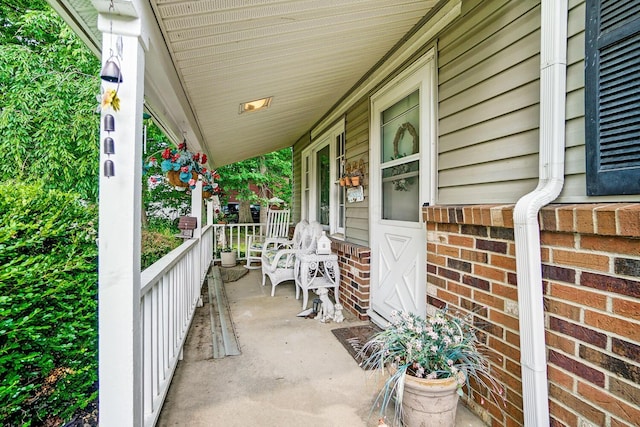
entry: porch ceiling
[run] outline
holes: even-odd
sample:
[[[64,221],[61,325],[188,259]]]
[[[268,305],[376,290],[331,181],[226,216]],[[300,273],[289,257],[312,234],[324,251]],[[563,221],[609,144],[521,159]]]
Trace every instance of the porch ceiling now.
[[[193,145],[207,152],[216,167],[292,145],[311,127],[437,4],[438,0],[200,0],[189,1],[169,0],[133,1],[143,18],[152,23],[150,50],[147,55],[146,101],[155,116],[177,135],[184,133],[198,141]],[[100,34],[96,29],[96,11],[90,0],[49,0],[68,21],[73,21],[96,46],[101,46]],[[271,107],[262,111],[239,114],[240,103],[273,96]],[[160,46],[152,40],[154,30],[159,36]],[[166,82],[172,82],[173,93],[168,95]],[[183,113],[177,113],[174,108],[181,108]]]

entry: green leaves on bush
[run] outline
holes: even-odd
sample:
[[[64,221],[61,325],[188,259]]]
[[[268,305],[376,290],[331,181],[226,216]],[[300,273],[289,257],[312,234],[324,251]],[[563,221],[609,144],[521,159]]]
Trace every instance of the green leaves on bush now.
[[[9,182],[0,184],[0,425],[41,425],[54,419],[65,420],[97,396],[93,387],[97,380],[97,210],[92,206],[88,206],[76,196],[53,190],[45,190],[42,185],[30,185]]]
[[[142,229],[142,242],[141,265],[142,270],[146,269],[165,255],[182,243],[181,239],[175,237],[175,233],[171,233],[171,229],[167,228],[163,230],[156,230]]]

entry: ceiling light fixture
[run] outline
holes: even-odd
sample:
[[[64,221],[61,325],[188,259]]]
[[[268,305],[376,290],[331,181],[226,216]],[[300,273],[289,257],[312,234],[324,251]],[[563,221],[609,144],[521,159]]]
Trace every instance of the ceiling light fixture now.
[[[240,104],[239,113],[241,114],[247,112],[252,112],[262,110],[268,108],[271,104],[273,97],[267,97],[269,98],[264,98],[246,102]]]

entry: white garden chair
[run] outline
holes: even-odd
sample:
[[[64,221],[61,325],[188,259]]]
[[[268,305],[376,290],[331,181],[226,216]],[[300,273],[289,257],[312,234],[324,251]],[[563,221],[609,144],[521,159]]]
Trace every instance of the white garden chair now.
[[[319,223],[314,221],[310,224],[303,220],[297,224],[294,234],[294,238],[290,241],[285,241],[274,239],[267,239],[262,254],[262,285],[265,286],[266,282],[266,277],[269,277],[272,287],[271,296],[275,296],[275,289],[277,285],[283,282],[295,279],[295,262],[297,254],[315,252],[317,241],[322,234],[323,229]],[[296,298],[298,298],[298,289],[296,289]]]
[[[251,269],[261,268],[259,265],[253,265],[253,263],[260,262],[264,244],[267,239],[280,239],[284,241],[288,238],[290,215],[290,210],[286,209],[282,210],[270,209],[267,213],[267,222],[265,226],[261,228],[262,233],[258,235],[252,235],[248,236],[246,250],[247,255],[246,268]]]

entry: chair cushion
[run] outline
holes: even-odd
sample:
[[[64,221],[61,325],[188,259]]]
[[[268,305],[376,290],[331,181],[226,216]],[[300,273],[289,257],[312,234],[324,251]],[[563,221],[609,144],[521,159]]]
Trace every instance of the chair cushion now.
[[[278,261],[277,268],[293,268],[295,259],[295,256],[282,256]],[[278,252],[277,250],[268,250],[263,253],[263,258],[267,261],[269,265],[272,265],[275,259]]]

